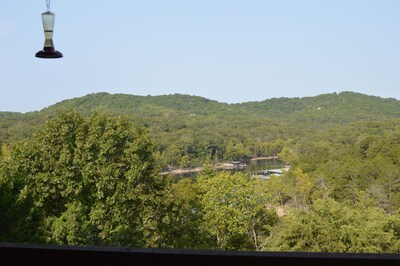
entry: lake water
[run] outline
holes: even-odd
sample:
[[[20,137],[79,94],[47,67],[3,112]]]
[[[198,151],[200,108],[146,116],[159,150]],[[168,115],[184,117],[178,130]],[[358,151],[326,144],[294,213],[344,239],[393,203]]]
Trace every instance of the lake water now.
[[[253,172],[262,170],[279,169],[283,168],[286,165],[281,160],[273,159],[264,159],[260,160],[253,160],[245,163],[249,164],[245,170],[247,172]]]
[[[248,165],[245,169],[237,170],[227,170],[233,172],[237,171],[249,173],[263,170],[280,169],[284,167],[285,165],[281,160],[275,159],[262,159],[258,160],[249,160],[244,162]],[[184,173],[182,174],[178,174],[173,176],[178,180],[182,178],[191,178],[195,179],[198,173]]]

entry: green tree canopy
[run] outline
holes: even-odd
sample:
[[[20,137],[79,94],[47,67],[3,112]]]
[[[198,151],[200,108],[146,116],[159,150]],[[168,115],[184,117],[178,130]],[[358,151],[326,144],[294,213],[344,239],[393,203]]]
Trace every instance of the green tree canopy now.
[[[313,252],[360,252],[364,253],[399,252],[399,237],[398,232],[399,224],[398,216],[387,216],[382,209],[375,208],[359,209],[341,204],[330,198],[324,199],[316,200],[308,213],[304,212],[293,212],[289,215],[285,217],[280,225],[275,227],[267,243],[266,250],[273,251],[290,251]]]
[[[159,241],[157,231],[162,220],[161,213],[156,213],[162,201],[165,182],[157,174],[153,157],[154,146],[143,128],[133,126],[128,118],[113,118],[100,114],[84,117],[73,111],[59,115],[50,121],[37,133],[32,141],[14,148],[9,159],[10,164],[2,173],[9,180],[16,181],[20,180],[26,185],[18,185],[18,197],[30,198],[33,204],[32,211],[41,217],[41,222],[36,231],[38,238],[45,236],[42,241],[76,245],[82,244],[144,246],[156,246]],[[25,217],[28,224],[31,217]]]
[[[269,233],[270,228],[276,221],[277,217],[275,211],[267,208],[268,204],[268,199],[265,194],[259,180],[248,178],[244,173],[237,173],[233,174],[224,171],[213,175],[204,175],[200,177],[198,181],[201,191],[201,202],[203,206],[204,216],[204,225],[209,234],[216,240],[217,248],[223,249],[256,250],[260,250],[263,244],[263,240]]]

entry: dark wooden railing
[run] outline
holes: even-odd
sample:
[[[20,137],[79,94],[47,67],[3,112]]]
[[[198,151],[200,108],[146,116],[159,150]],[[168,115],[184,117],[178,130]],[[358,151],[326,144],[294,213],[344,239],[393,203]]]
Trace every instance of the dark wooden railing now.
[[[69,265],[73,266],[82,264],[93,265],[204,265],[264,265],[268,266],[277,265],[303,265],[312,266],[316,265],[320,266],[367,265],[393,265],[400,266],[400,254],[358,254],[336,253],[259,252],[247,252],[204,250],[156,249],[139,249],[104,247],[80,247],[58,246],[24,244],[4,243],[0,243],[0,255],[1,265],[46,265]]]

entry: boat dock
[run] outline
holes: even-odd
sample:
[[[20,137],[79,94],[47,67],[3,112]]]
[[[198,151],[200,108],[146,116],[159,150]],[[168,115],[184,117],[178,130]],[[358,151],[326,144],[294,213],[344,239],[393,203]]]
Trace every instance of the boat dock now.
[[[279,169],[275,169],[261,170],[253,172],[250,175],[253,177],[257,177],[261,179],[265,179],[267,180],[273,175],[277,176],[281,176],[284,172],[288,170],[290,168],[284,167],[286,168]]]

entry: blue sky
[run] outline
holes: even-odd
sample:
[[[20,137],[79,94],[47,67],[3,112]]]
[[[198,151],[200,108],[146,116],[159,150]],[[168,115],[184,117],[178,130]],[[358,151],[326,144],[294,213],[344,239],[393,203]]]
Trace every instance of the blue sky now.
[[[46,9],[46,0],[12,0],[0,2],[0,111],[13,111],[24,112],[38,110],[65,99],[73,98],[96,92],[122,93],[138,95],[158,95],[179,93],[201,96],[222,102],[233,103],[262,100],[280,97],[302,97],[342,91],[353,91],[383,97],[400,99],[400,1],[396,0],[194,0],[117,0],[51,0],[51,9],[56,15],[54,40],[56,49],[64,53],[64,58],[56,60],[35,59],[35,53],[43,48],[44,38],[40,16]]]

